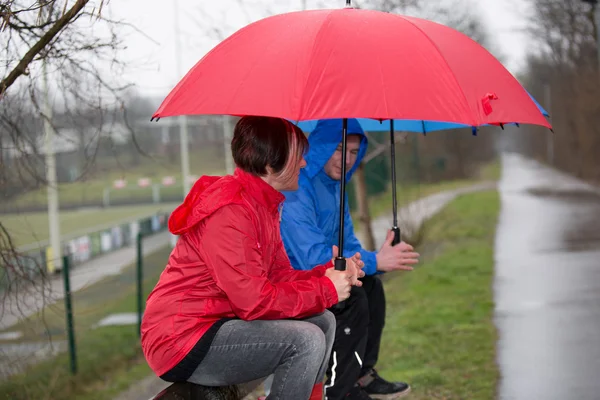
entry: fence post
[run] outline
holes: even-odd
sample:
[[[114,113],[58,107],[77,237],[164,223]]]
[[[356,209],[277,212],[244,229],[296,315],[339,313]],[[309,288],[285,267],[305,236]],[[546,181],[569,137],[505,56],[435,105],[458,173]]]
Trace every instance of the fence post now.
[[[70,256],[66,254],[63,258],[63,270],[62,272],[63,276],[65,297],[64,296],[66,317],[68,340],[70,359],[70,370],[74,376],[77,372],[77,364],[76,349],[73,316],[70,282]]]
[[[141,328],[143,309],[143,250],[142,246],[143,242],[143,236],[142,232],[138,232],[137,237],[137,268],[136,266],[137,274],[137,289],[138,323],[138,335],[142,336],[141,335]]]
[[[103,191],[103,207],[105,207],[106,208],[110,206],[110,188],[104,188]]]
[[[152,191],[153,203],[157,204],[161,202],[160,189],[160,185],[158,184],[154,184],[152,187]]]

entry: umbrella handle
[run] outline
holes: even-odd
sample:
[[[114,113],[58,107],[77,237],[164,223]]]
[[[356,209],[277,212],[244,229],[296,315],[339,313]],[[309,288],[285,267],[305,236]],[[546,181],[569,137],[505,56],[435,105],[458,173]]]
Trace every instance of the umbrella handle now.
[[[334,266],[335,270],[340,271],[345,271],[346,269],[346,258],[342,257],[336,257],[334,262]],[[345,306],[345,301],[341,301],[334,305],[333,308],[338,311],[344,310]]]
[[[401,241],[401,232],[399,227],[395,226],[391,229],[394,233],[394,238],[392,242],[392,246],[394,246],[400,243]]]

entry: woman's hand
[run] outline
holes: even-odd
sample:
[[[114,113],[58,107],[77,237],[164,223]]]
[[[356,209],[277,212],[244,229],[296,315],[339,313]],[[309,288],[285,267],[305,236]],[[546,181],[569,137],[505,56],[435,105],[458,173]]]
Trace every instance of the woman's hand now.
[[[359,287],[362,286],[362,282],[358,279],[365,276],[365,272],[361,269],[364,267],[364,263],[361,259],[361,255],[358,252],[350,258],[346,258],[346,270],[349,274],[349,278],[351,279],[351,285]],[[335,264],[335,258],[339,255],[339,250],[337,246],[333,246],[332,251],[333,256],[332,260]]]
[[[344,301],[350,296],[351,286],[351,274],[347,271],[338,271],[333,268],[328,268],[325,273],[325,276],[329,278],[335,286],[338,297],[338,302]]]

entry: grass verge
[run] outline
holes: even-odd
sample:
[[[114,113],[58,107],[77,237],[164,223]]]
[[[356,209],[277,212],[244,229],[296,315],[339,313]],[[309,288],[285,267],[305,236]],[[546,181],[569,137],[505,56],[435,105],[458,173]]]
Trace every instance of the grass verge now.
[[[136,312],[135,268],[131,264],[120,276],[108,278],[76,293],[73,300],[78,368],[78,375],[70,376],[68,354],[64,353],[28,368],[25,373],[11,377],[0,384],[0,399],[23,400],[35,399],[56,400],[61,399],[84,400],[107,400],[126,389],[132,383],[149,375],[150,371],[145,362],[140,348],[136,325],[101,327],[93,327],[102,318],[113,313]],[[43,340],[48,341],[49,332],[53,342],[65,341],[64,303],[62,301],[48,307],[40,314],[10,328],[11,331],[22,331],[30,342]],[[170,250],[166,247],[144,258],[144,270],[146,277],[144,284],[145,298],[156,282],[165,265]]]
[[[385,281],[387,300],[387,318],[379,364],[380,371],[387,379],[409,381],[413,389],[410,399],[494,399],[499,374],[495,360],[496,331],[493,322],[493,243],[499,207],[499,198],[496,191],[488,191],[461,196],[426,224],[424,244],[420,250],[427,260],[413,272],[400,275],[389,275]]]

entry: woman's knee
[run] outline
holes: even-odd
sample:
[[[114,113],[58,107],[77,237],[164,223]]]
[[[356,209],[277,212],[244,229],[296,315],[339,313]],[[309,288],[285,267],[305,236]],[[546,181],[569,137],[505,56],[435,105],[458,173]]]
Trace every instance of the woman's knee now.
[[[311,359],[315,360],[315,364],[318,364],[325,354],[327,346],[326,334],[319,327],[314,324],[306,322],[303,322],[298,325],[299,327],[290,335],[290,339],[297,353],[302,354]]]
[[[335,337],[336,323],[336,318],[334,314],[328,310],[325,310],[324,314],[323,312],[324,327],[323,331],[325,335],[326,339],[332,339]]]

